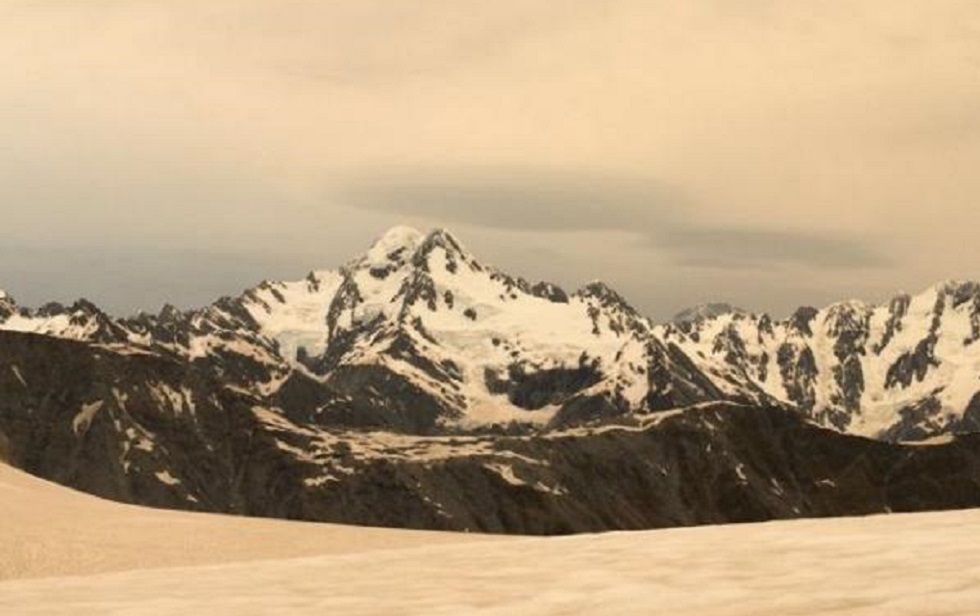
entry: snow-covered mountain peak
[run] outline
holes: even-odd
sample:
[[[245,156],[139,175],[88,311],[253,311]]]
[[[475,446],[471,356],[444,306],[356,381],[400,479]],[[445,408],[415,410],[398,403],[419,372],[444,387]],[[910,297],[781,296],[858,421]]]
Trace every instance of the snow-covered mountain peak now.
[[[861,300],[853,299],[838,301],[827,306],[825,310],[826,313],[835,317],[846,314],[862,314],[874,309],[874,306]]]
[[[830,305],[823,312],[823,325],[827,334],[833,337],[839,337],[845,332],[853,332],[857,330],[866,330],[868,321],[875,309],[872,305],[856,300],[847,300]]]
[[[356,265],[371,267],[378,266],[384,266],[395,260],[406,261],[411,258],[417,248],[424,238],[423,234],[417,229],[406,226],[397,226],[390,229],[379,237],[372,245],[362,258],[356,261]]]
[[[372,248],[367,257],[352,262],[340,270],[342,281],[328,311],[327,321],[332,337],[337,331],[358,328],[377,319],[401,321],[425,320],[432,312],[463,313],[470,322],[477,307],[469,304],[500,300],[514,299],[518,296],[510,287],[511,278],[481,266],[453,235],[444,229],[436,229],[424,235],[400,228],[390,232]],[[502,284],[508,288],[498,288]]]
[[[593,280],[581,288],[574,292],[573,296],[585,299],[594,299],[604,306],[610,307],[613,306],[624,307],[632,312],[636,312],[626,299],[604,282],[600,280]]]
[[[725,315],[744,315],[749,313],[745,310],[728,303],[713,302],[696,305],[683,310],[675,315],[671,320],[672,323],[679,325],[694,323],[716,318]]]
[[[363,256],[348,263],[340,272],[346,282],[348,295],[355,289],[363,301],[371,301],[370,296],[384,295],[383,302],[390,302],[396,294],[411,298],[416,295],[407,287],[432,286],[432,276],[440,277],[444,274],[453,275],[462,267],[475,271],[482,271],[482,268],[453,235],[444,229],[437,229],[424,234],[415,229],[407,227],[395,227],[380,237]]]

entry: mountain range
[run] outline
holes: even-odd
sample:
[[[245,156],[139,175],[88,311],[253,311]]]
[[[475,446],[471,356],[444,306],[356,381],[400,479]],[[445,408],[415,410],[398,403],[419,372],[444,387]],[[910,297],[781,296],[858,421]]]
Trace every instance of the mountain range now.
[[[508,532],[555,533],[980,505],[980,453],[974,433],[980,431],[980,284],[945,281],[915,296],[900,295],[880,306],[850,300],[819,309],[804,306],[783,321],[718,303],[693,308],[664,323],[651,321],[605,284],[595,281],[571,293],[547,282],[532,283],[479,261],[450,233],[397,227],[382,235],[366,253],[335,270],[316,270],[298,282],[267,282],[194,311],[165,306],[159,313],[114,318],[87,301],[27,309],[0,291],[0,458],[38,475],[109,498],[159,506],[353,523]]]

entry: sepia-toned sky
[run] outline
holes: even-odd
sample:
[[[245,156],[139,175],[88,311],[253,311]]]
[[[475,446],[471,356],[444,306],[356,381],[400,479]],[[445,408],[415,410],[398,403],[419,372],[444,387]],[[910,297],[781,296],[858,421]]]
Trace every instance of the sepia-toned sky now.
[[[26,304],[85,296],[114,311],[155,310],[165,301],[197,306],[266,278],[301,278],[309,269],[334,267],[366,248],[375,236],[394,224],[450,228],[480,259],[531,279],[547,278],[570,288],[601,277],[654,317],[665,318],[689,304],[719,300],[783,315],[796,306],[856,297],[878,301],[898,290],[917,291],[943,278],[980,278],[980,7],[975,0],[817,2],[800,0],[636,0],[356,1],[8,0],[0,6],[0,286]]]

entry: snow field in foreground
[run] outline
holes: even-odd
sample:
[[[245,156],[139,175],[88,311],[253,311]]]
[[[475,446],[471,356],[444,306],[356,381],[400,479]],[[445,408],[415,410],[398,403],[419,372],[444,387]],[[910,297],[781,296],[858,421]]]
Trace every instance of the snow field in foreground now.
[[[788,615],[843,614],[867,616],[974,615],[980,612],[980,510],[971,511],[798,521],[553,538],[493,538],[244,519],[149,510],[109,503],[38,480],[0,465],[0,567],[8,581],[0,582],[1,614],[392,614],[553,614]],[[119,573],[96,573],[113,569],[135,569]],[[195,565],[165,569],[148,567]]]

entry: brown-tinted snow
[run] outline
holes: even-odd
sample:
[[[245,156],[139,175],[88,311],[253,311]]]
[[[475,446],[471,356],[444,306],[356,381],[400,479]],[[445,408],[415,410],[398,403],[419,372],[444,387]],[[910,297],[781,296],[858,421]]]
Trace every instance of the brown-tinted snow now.
[[[0,591],[0,614],[191,614],[535,614],[806,615],[974,615],[980,611],[980,511],[972,511],[784,522],[552,538],[503,538],[382,530],[158,511],[120,505],[81,495],[0,466]]]

